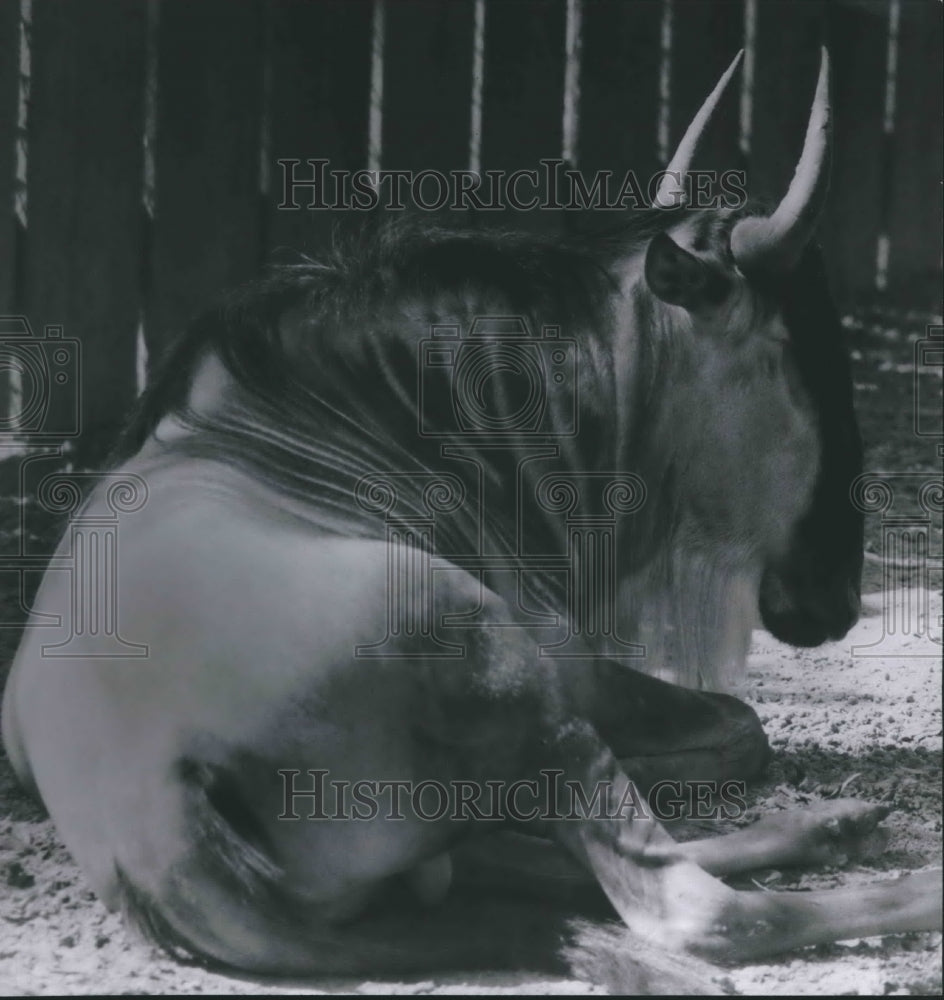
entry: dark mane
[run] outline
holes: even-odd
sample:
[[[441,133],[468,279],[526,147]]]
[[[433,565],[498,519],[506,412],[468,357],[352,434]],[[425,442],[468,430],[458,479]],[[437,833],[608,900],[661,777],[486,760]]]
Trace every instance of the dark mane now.
[[[127,426],[113,458],[117,464],[135,454],[164,414],[183,407],[195,365],[207,349],[218,350],[231,375],[251,394],[282,389],[278,375],[286,350],[278,332],[279,319],[290,309],[302,308],[309,319],[312,354],[343,345],[348,351],[369,332],[365,326],[394,305],[413,299],[430,304],[428,315],[451,300],[500,302],[511,312],[534,320],[545,314],[578,329],[596,323],[614,286],[608,269],[614,257],[670,228],[678,219],[677,213],[649,210],[593,236],[564,239],[524,233],[470,228],[433,228],[403,219],[338,240],[319,260],[303,257],[295,263],[270,267],[264,276],[231,293],[193,320],[166,351]],[[716,213],[701,214],[710,225]]]
[[[417,350],[433,324],[447,322],[466,329],[477,315],[521,316],[532,333],[554,324],[579,345],[580,371],[590,389],[581,396],[579,440],[561,441],[562,455],[570,447],[584,469],[613,467],[611,417],[603,397],[613,378],[611,323],[615,261],[677,223],[678,212],[647,211],[601,235],[568,239],[474,229],[433,228],[399,220],[338,244],[321,259],[276,267],[196,319],[168,352],[122,438],[114,460],[121,463],[137,452],[165,414],[172,413],[195,433],[166,446],[178,454],[223,461],[307,507],[320,528],[375,536],[383,527],[353,507],[352,494],[363,475],[386,471],[429,473],[456,466],[441,463],[441,440],[429,441],[417,432]],[[235,385],[224,406],[212,415],[187,411],[188,390],[197,364],[209,351],[218,354]],[[515,482],[518,454],[483,457],[484,476],[503,487]],[[702,226],[701,241],[711,243],[732,220],[726,213],[708,212],[687,215]],[[639,384],[646,385],[650,348],[642,344]],[[441,388],[438,404],[442,413],[450,409],[449,389]],[[647,404],[641,391],[634,403],[642,412]],[[647,323],[652,338],[660,335]]]

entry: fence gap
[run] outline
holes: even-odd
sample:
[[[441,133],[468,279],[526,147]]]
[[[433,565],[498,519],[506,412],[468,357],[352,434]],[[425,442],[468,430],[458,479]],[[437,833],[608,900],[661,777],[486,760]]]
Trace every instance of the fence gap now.
[[[383,125],[384,55],[385,27],[385,0],[374,0],[372,23],[370,94],[368,129],[368,156],[367,169],[376,175],[381,168]]]
[[[30,65],[29,26],[31,14],[31,0],[0,4],[0,38],[7,38],[7,58],[0,58],[0,197],[0,314],[15,313],[21,308],[22,296],[21,262],[26,214],[26,135]],[[4,444],[3,455],[18,446],[12,436],[18,428],[18,418],[22,410],[22,383],[20,366],[4,357],[0,370],[0,431],[11,436]]]
[[[674,9],[673,0],[663,0],[660,30],[659,102],[658,123],[656,139],[659,163],[663,166],[667,164],[671,156],[670,141],[672,87],[672,60]]]
[[[580,103],[581,48],[582,42],[582,11],[581,0],[567,0],[565,31],[565,65],[562,122],[562,144],[561,155],[567,166],[574,167],[578,166],[578,138]]]
[[[141,297],[136,334],[136,387],[138,395],[145,390],[148,378],[150,362],[147,345],[147,305],[150,295],[154,217],[156,205],[155,154],[157,138],[158,68],[158,43],[160,8],[160,0],[147,0],[147,19],[145,53],[145,70],[142,148],[143,162],[142,201],[142,242],[140,275]]]
[[[881,293],[887,291],[889,255],[888,218],[890,197],[891,167],[895,138],[895,115],[897,72],[898,40],[900,13],[900,0],[888,0],[888,34],[885,71],[885,95],[883,121],[882,178],[882,195],[880,207],[880,228],[876,244],[876,261],[875,284],[876,290]]]
[[[32,0],[21,0],[19,10],[19,19],[17,31],[18,43],[18,60],[17,119],[16,126],[14,211],[21,230],[25,232],[28,222],[28,135],[31,73],[31,46]]]
[[[739,147],[744,164],[748,163],[751,154],[755,76],[757,0],[745,0],[744,9],[744,32],[743,43],[744,53],[741,70],[740,108],[739,123]]]

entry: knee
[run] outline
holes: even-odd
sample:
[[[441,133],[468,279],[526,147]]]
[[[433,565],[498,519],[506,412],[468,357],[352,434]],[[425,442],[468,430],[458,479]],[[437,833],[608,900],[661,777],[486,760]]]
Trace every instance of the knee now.
[[[722,770],[735,779],[752,780],[764,772],[772,756],[768,739],[757,713],[752,707],[732,696],[718,694],[711,697],[718,699],[723,737],[720,742],[720,752],[722,756]]]

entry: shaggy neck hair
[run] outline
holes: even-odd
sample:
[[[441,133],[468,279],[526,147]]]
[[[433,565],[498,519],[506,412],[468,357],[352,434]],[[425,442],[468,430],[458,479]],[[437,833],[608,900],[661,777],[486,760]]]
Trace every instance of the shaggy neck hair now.
[[[637,473],[650,493],[642,511],[621,520],[619,543],[643,588],[679,583],[681,570],[669,557],[681,500],[664,388],[677,359],[678,332],[637,275],[627,286],[627,261],[638,261],[652,237],[678,223],[677,213],[653,210],[609,234],[566,242],[516,234],[392,226],[329,253],[324,259],[276,269],[195,321],[173,347],[143,398],[115,456],[118,463],[133,456],[169,412],[191,432],[164,445],[168,453],[225,462],[285,498],[320,532],[383,539],[390,520],[430,517],[428,486],[434,477],[456,479],[468,502],[435,518],[435,550],[447,558],[487,553],[509,557],[567,553],[567,523],[561,512],[535,502],[542,476],[561,472],[575,480],[582,498],[594,494],[594,474]],[[512,433],[491,446],[456,429],[448,374],[419,370],[421,344],[436,326],[452,326],[464,336],[478,316],[520,317],[535,339],[548,324],[577,345],[576,385],[548,386],[542,434]],[[231,380],[219,404],[199,412],[187,406],[193,374],[208,353],[218,356]],[[523,573],[524,593],[533,607],[562,611],[568,602],[566,573]],[[723,255],[734,214],[687,213],[694,248]],[[362,504],[365,477],[386,475],[397,492],[394,508]],[[706,589],[723,596],[718,567],[701,553],[697,600],[704,602]],[[513,409],[500,384],[493,405]],[[694,662],[700,639],[690,641]]]

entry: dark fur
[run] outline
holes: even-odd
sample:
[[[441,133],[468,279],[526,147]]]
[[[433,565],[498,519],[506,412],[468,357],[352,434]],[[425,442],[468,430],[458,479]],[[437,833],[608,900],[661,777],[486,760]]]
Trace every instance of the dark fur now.
[[[580,434],[561,444],[564,464],[583,471],[620,468],[638,471],[650,488],[650,501],[636,518],[632,554],[636,566],[659,554],[659,541],[672,532],[676,470],[664,461],[661,444],[650,431],[664,379],[673,378],[672,333],[640,299],[636,321],[640,331],[629,456],[613,454],[613,415],[600,400],[613,376],[609,306],[615,288],[614,263],[679,222],[678,212],[649,210],[605,234],[566,241],[493,231],[432,229],[406,223],[383,226],[331,251],[323,261],[280,267],[197,319],[168,353],[130,423],[115,456],[118,463],[135,454],[166,412],[175,411],[198,433],[172,446],[179,453],[224,460],[302,504],[319,530],[363,537],[383,538],[383,521],[361,510],[352,499],[359,478],[382,470],[467,472],[440,458],[440,443],[417,435],[417,348],[432,324],[446,320],[466,326],[476,314],[522,315],[534,333],[550,322],[580,344]],[[795,272],[762,288],[782,310],[802,383],[817,412],[824,457],[813,504],[796,531],[790,553],[766,570],[760,605],[766,626],[777,636],[796,645],[812,645],[843,635],[857,615],[863,517],[849,504],[848,487],[861,469],[862,451],[852,407],[850,365],[818,249],[810,247]],[[194,367],[207,350],[216,350],[239,388],[229,407],[213,417],[186,412],[185,401]],[[738,214],[697,213],[696,245],[714,248],[725,266],[733,266],[726,237]],[[443,555],[472,551],[476,525],[459,514],[441,526],[437,541]],[[493,484],[513,483],[519,456],[512,451],[478,456]],[[528,523],[530,551],[556,551],[561,540],[548,535],[557,530],[534,512]],[[486,526],[507,552],[512,541],[499,517]],[[421,497],[406,493],[397,513],[422,512]],[[557,603],[561,596],[537,596],[542,603]],[[246,415],[257,427],[247,434]]]

